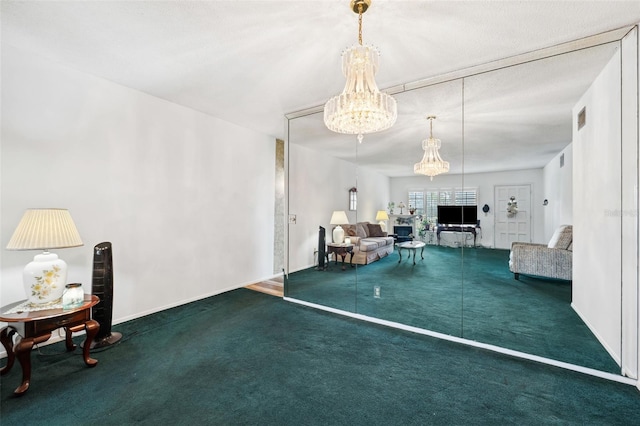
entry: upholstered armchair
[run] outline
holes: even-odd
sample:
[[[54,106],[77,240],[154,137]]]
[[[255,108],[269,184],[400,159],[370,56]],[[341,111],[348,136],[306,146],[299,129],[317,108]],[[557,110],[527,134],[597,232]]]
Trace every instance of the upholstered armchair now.
[[[515,280],[519,280],[519,274],[566,280],[572,281],[572,225],[563,225],[556,230],[548,245],[531,243],[515,242],[512,243],[509,262],[510,271],[514,273]]]

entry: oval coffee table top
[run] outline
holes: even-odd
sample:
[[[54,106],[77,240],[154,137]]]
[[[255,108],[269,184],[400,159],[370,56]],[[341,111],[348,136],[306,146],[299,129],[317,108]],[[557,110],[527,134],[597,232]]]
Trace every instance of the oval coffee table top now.
[[[403,242],[396,245],[401,248],[414,249],[423,247],[427,244],[421,241],[406,241],[408,242]]]

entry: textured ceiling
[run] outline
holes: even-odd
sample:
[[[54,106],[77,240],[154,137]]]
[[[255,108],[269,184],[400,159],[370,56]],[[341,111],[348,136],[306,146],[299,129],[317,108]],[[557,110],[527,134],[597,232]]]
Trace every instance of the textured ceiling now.
[[[279,138],[285,138],[284,114],[319,105],[342,90],[345,81],[340,70],[340,52],[357,41],[357,17],[348,7],[349,0],[283,1],[201,1],[15,2],[6,0],[1,2],[2,42],[71,67]],[[563,43],[640,22],[640,2],[622,1],[466,1],[374,0],[364,17],[363,40],[382,50],[381,65],[376,80],[383,89]],[[565,90],[559,79],[553,90],[542,90],[535,78],[540,69],[489,77],[465,83],[465,92],[475,89],[477,102],[465,105],[465,118],[474,114],[485,119],[465,129],[465,155],[487,162],[486,149],[470,152],[476,136],[497,149],[508,134],[513,147],[518,147],[514,139],[527,139],[534,129],[539,140],[549,141],[543,149],[547,158],[568,140],[553,133],[567,124],[555,123],[547,106],[552,102],[563,102],[564,111],[576,101],[575,88]],[[359,151],[358,161],[378,165],[390,175],[406,174],[401,165],[420,160],[420,144],[428,128],[425,117],[428,112],[442,116],[434,124],[434,134],[451,145],[452,169],[457,158],[454,145],[461,144],[461,126],[457,125],[456,100],[450,96],[458,89],[453,82],[440,94],[428,89],[397,94],[400,117],[392,133],[368,136]],[[505,120],[505,111],[512,111],[513,96],[528,103],[527,117],[538,125]],[[314,116],[295,120],[297,128],[315,129]],[[407,145],[389,152],[389,146],[404,141]],[[591,65],[611,53],[596,54]],[[568,63],[557,69],[566,76]],[[327,147],[341,142],[322,140]],[[516,84],[533,79],[530,86]],[[311,133],[298,136],[311,141]]]

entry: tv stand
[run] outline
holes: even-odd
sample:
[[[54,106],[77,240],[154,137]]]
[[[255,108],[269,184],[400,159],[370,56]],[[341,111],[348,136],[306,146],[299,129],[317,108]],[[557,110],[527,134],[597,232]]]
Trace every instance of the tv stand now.
[[[437,235],[437,244],[440,245],[440,238],[441,240],[440,234],[442,231],[455,232],[467,232],[472,234],[474,242],[474,247],[476,247],[476,242],[478,231],[480,228],[479,226],[467,225],[438,225],[436,233]]]

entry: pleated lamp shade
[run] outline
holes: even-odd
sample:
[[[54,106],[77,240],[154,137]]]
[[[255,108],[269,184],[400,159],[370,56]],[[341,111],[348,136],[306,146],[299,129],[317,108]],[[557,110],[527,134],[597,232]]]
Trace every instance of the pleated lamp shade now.
[[[6,248],[10,250],[30,250],[39,249],[44,250],[60,248],[66,248],[82,246],[83,244],[77,229],[68,210],[64,209],[27,209]]]

